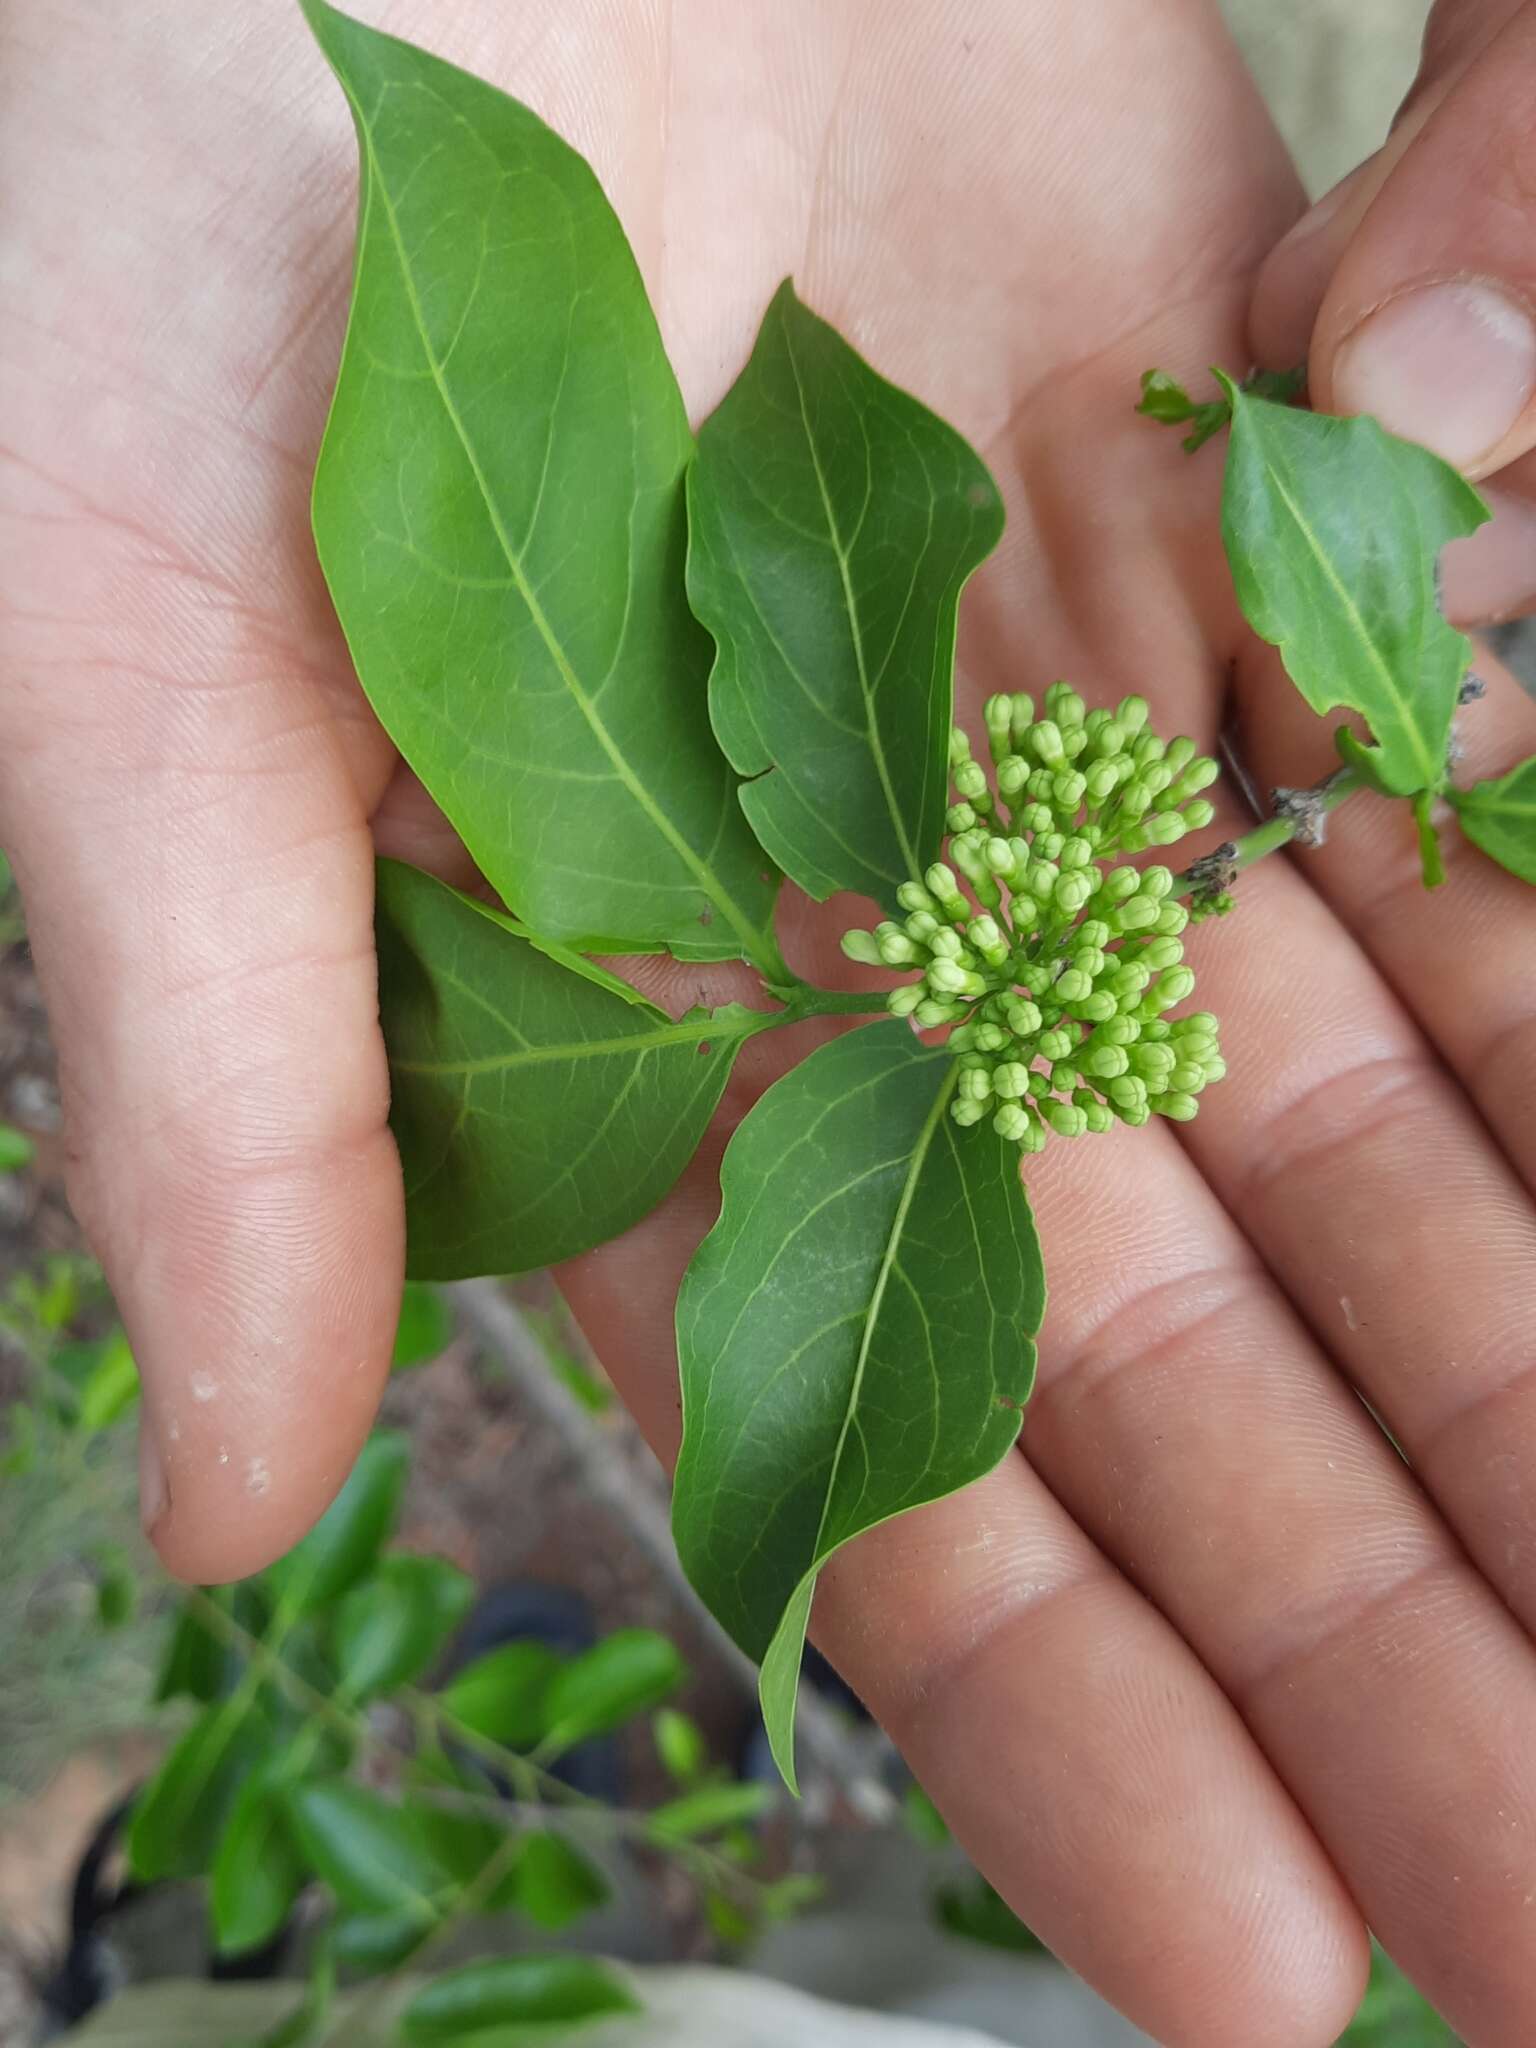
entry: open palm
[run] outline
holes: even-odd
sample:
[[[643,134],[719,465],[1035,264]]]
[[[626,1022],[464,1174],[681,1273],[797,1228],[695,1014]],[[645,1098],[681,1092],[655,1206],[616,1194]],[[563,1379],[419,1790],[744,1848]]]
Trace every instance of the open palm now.
[[[1194,1125],[1054,1146],[1029,1171],[1055,1294],[1022,1453],[973,1491],[861,1540],[825,1574],[816,1633],[897,1739],[983,1869],[1062,1956],[1169,2043],[1304,2048],[1333,2039],[1359,1995],[1364,1916],[1478,2048],[1536,2038],[1536,1783],[1529,1739],[1536,1712],[1536,1384],[1527,1326],[1536,1246],[1536,923],[1512,880],[1467,854],[1434,899],[1417,890],[1411,828],[1362,802],[1304,869],[1273,861],[1244,881],[1242,911],[1192,948],[1233,1069]],[[3,35],[3,171],[25,202],[6,259],[0,806],[57,1024],[76,1200],[117,1292],[146,1376],[146,1498],[166,1561],[202,1579],[250,1572],[295,1540],[344,1477],[385,1378],[404,1248],[370,928],[374,847],[467,881],[467,863],[359,694],[311,555],[306,500],[349,284],[353,149],[340,97],[286,0],[228,14],[156,0],[119,19],[84,0],[13,0]],[[402,3],[359,10],[517,92],[593,159],[631,234],[690,406],[703,414],[731,381],[780,276],[983,449],[1008,500],[1010,533],[969,597],[960,658],[966,695],[1072,676],[1094,701],[1141,689],[1162,727],[1211,739],[1230,711],[1261,782],[1306,782],[1328,766],[1326,738],[1239,631],[1214,543],[1215,455],[1188,464],[1129,408],[1140,368],[1240,361],[1251,275],[1299,204],[1289,168],[1208,7],[791,0]],[[676,1447],[670,1308],[680,1271],[713,1213],[719,1144],[783,1053],[748,1045],[713,1139],[662,1211],[563,1277],[578,1311],[659,1450]],[[1467,740],[1485,774],[1532,749],[1531,712],[1499,677]],[[790,957],[829,980],[849,904],[784,911]],[[753,992],[745,969],[638,968],[664,1001]]]

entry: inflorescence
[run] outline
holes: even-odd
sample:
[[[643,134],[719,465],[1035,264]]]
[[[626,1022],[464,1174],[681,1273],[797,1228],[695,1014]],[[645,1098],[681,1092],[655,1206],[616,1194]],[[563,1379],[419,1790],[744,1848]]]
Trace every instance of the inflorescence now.
[[[1196,1115],[1200,1090],[1224,1075],[1215,1016],[1202,1012],[1171,1020],[1166,1014],[1192,994],[1196,975],[1183,962],[1182,934],[1191,918],[1167,866],[1114,865],[1115,858],[1169,845],[1212,822],[1213,806],[1200,794],[1217,779],[1218,765],[1182,736],[1166,743],[1147,730],[1148,704],[1137,695],[1091,713],[1068,684],[1048,688],[1040,718],[1028,694],[993,696],[983,709],[995,774],[990,778],[958,727],[951,733],[950,768],[957,801],[947,812],[947,857],[896,891],[905,919],[847,933],[842,948],[856,961],[921,970],[921,979],[891,992],[887,1007],[925,1029],[948,1025],[960,1075],[949,1112],[963,1126],[990,1115],[994,1130],[1031,1153],[1043,1149],[1050,1131],[1067,1137],[1147,1122],[1154,1113],[1184,1122]]]

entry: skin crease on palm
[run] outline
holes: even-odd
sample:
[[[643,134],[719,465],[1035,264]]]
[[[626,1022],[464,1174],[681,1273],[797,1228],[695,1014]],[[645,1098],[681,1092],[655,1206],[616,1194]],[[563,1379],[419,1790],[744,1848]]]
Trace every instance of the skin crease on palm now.
[[[1029,1168],[1053,1293],[1023,1450],[976,1489],[861,1540],[826,1573],[816,1634],[888,1726],[980,1865],[1047,1942],[1159,2039],[1186,2048],[1322,2048],[1344,2027],[1362,1986],[1367,1920],[1476,2048],[1529,2048],[1536,2022],[1536,1389],[1528,1327],[1536,1244],[1536,915],[1518,885],[1463,848],[1435,899],[1419,892],[1405,818],[1362,798],[1306,866],[1271,860],[1244,880],[1240,914],[1196,935],[1201,1001],[1221,1014],[1231,1072],[1193,1125],[1055,1145]],[[373,846],[470,881],[462,854],[367,712],[334,624],[308,539],[307,488],[346,311],[355,170],[343,101],[288,0],[215,11],[185,1],[12,0],[0,31],[0,177],[24,199],[5,246],[0,822],[21,881],[60,1047],[74,1198],[118,1294],[146,1380],[147,1492],[156,1543],[173,1570],[207,1580],[255,1570],[301,1534],[348,1470],[384,1382],[403,1254],[370,928]],[[982,448],[1005,490],[1011,526],[964,607],[961,701],[1069,675],[1095,700],[1143,689],[1161,729],[1212,738],[1230,710],[1259,781],[1309,781],[1329,766],[1328,735],[1240,632],[1215,535],[1220,453],[1191,462],[1129,409],[1140,369],[1242,363],[1254,275],[1302,206],[1293,175],[1210,7],[1197,0],[889,6],[874,0],[487,0],[358,8],[519,93],[593,159],[630,232],[694,415],[728,387],[780,276]],[[723,1137],[804,1037],[747,1046],[718,1130],[671,1200],[633,1233],[562,1276],[585,1326],[663,1456],[679,1433],[669,1313],[678,1275],[713,1213]],[[1468,773],[1499,772],[1536,746],[1531,708],[1499,674],[1467,725]],[[837,977],[836,937],[866,907],[792,901],[781,933],[803,972]],[[748,974],[643,963],[636,977],[671,1003],[753,992]],[[1370,1423],[1351,1380],[1391,1424],[1416,1477]]]

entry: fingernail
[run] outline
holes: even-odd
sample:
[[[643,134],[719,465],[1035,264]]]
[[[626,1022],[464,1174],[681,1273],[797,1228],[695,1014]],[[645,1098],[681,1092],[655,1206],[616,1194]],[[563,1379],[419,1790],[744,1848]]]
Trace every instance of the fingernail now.
[[[147,1535],[151,1535],[169,1505],[169,1494],[163,1461],[148,1416],[143,1414],[140,1422],[139,1445],[139,1480],[141,1525]]]
[[[1502,442],[1536,392],[1536,325],[1523,305],[1491,285],[1465,281],[1423,287],[1403,293],[1369,316],[1344,343],[1335,360],[1332,399],[1341,413],[1371,413],[1392,432],[1423,444],[1462,469],[1472,469]]]

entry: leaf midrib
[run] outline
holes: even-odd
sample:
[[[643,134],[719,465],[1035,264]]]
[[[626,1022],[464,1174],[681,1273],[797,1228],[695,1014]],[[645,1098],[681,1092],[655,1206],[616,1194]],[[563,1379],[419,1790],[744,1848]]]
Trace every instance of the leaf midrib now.
[[[809,415],[804,386],[788,321],[781,323],[787,359],[793,376],[807,445],[844,594],[859,684],[865,707],[867,743],[876,766],[886,804],[910,877],[920,880],[920,870],[893,785],[876,716],[874,696],[869,680],[857,601],[852,584],[849,560],[840,538]]]
[[[719,1024],[707,1019],[677,1022],[644,1032],[603,1039],[537,1045],[509,1053],[456,1061],[416,1061],[397,1058],[390,1063],[399,1072],[431,1077],[472,1076],[558,1061],[650,1051],[660,1047],[745,1038],[788,1020],[786,1013],[763,1012],[749,1019]],[[506,1028],[515,1030],[508,1019]]]
[[[831,1507],[847,1441],[857,1415],[863,1383],[885,1293],[898,1254],[906,1222],[927,1157],[959,1078],[959,1067],[951,1064],[914,1144],[906,1176],[890,1226],[859,1346],[845,1411],[831,1463],[821,1517],[811,1555],[811,1568],[815,1568],[823,1550]]]
[[[369,167],[370,183],[377,185],[382,211],[387,222],[412,320],[441,404],[459,442],[482,499],[486,515],[524,605],[562,681],[619,778],[650,823],[694,875],[706,895],[717,904],[738,936],[748,957],[770,967],[763,950],[763,932],[753,924],[712,869],[683,838],[634,773],[577,674],[527,579],[497,506],[431,343],[395,208],[374,143],[372,125],[347,81],[338,71],[339,80],[352,108]]]
[[[1289,490],[1276,460],[1266,455],[1265,464],[1277,492],[1318,567],[1339,600],[1343,613],[1351,624],[1371,666],[1376,670],[1386,694],[1397,708],[1401,729],[1411,738],[1421,771],[1428,782],[1434,779],[1436,768],[1410,704],[1399,688],[1390,667],[1376,645],[1354,599],[1333,568],[1312,527]]]

